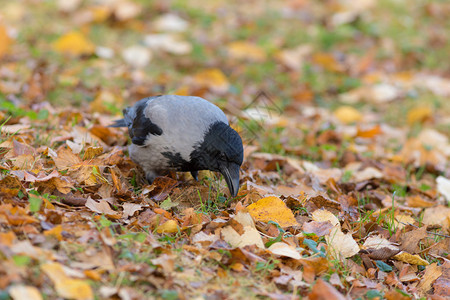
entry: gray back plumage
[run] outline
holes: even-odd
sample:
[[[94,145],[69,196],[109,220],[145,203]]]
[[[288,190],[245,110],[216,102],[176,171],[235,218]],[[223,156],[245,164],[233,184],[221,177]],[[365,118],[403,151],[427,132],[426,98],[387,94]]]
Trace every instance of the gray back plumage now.
[[[140,156],[154,155],[155,153],[170,152],[179,153],[183,159],[189,161],[189,155],[194,150],[195,146],[201,143],[206,133],[212,124],[219,121],[228,124],[228,120],[222,110],[215,105],[204,99],[199,97],[189,96],[165,95],[163,96],[151,97],[142,99],[133,106],[124,111],[124,120],[119,124],[126,124],[129,128],[134,144],[150,147],[152,151],[140,151],[136,147],[140,146],[132,145],[133,151],[138,151]],[[148,156],[149,161],[154,159]]]

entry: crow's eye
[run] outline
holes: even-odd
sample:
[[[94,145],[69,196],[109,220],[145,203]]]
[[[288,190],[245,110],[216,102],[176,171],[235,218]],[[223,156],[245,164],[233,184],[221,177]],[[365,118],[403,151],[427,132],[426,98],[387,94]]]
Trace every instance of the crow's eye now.
[[[218,158],[223,161],[226,161],[227,159],[226,155],[223,153],[219,153],[219,154]]]

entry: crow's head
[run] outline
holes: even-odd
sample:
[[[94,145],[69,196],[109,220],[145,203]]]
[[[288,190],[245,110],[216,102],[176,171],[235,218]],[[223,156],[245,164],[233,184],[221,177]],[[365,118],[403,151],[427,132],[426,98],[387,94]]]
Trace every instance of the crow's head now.
[[[230,193],[234,198],[237,194],[239,189],[239,171],[243,161],[243,146],[241,138],[238,133],[227,124],[222,122],[214,122],[205,133],[203,141],[196,145],[195,149],[191,154],[191,163],[195,164],[199,170],[204,169],[220,172],[224,177],[227,183]]]

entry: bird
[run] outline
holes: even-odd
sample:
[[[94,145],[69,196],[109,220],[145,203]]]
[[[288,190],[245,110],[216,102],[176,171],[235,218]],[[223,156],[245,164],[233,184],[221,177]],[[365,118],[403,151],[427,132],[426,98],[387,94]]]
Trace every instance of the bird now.
[[[141,99],[132,106],[123,110],[123,119],[116,120],[110,127],[127,127],[131,142],[128,148],[130,158],[144,170],[147,181],[151,183],[159,176],[164,176],[170,171],[190,172],[195,180],[198,180],[198,170],[208,170],[221,173],[224,177],[231,196],[236,198],[239,188],[240,168],[243,162],[243,144],[240,135],[229,124],[227,117],[219,107],[201,97],[172,95],[160,95]]]

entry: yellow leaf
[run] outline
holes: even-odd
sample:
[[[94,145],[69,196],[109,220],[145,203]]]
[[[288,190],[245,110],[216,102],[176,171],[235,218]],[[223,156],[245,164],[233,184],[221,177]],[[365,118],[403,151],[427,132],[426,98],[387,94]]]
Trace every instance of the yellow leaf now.
[[[208,88],[220,93],[225,93],[229,88],[229,82],[224,73],[219,69],[213,68],[215,69],[208,69],[201,71],[194,75],[193,79],[196,84],[200,86]]]
[[[60,224],[56,226],[49,230],[44,231],[44,235],[47,236],[53,236],[57,238],[60,242],[62,239],[62,227]]]
[[[12,42],[12,40],[7,33],[6,29],[1,24],[0,27],[0,58],[5,55],[8,51]]]
[[[263,49],[256,45],[252,43],[244,41],[236,41],[228,44],[228,52],[231,57],[237,59],[245,59],[260,62],[266,60],[266,54]]]
[[[103,147],[95,147],[91,146],[86,149],[84,154],[83,156],[83,160],[93,159],[95,157],[103,153]]]
[[[248,211],[253,218],[257,220],[265,222],[272,221],[278,223],[281,227],[285,227],[298,225],[297,221],[296,221],[292,212],[280,198],[273,196],[268,196],[270,197],[263,198],[247,207]]]
[[[340,106],[334,113],[335,117],[340,121],[343,123],[347,124],[359,121],[363,118],[360,112],[354,108],[350,106]]]
[[[173,220],[168,220],[163,224],[159,226],[158,227],[156,230],[157,233],[175,233],[179,231],[179,228],[177,222]]]
[[[409,253],[403,251],[394,256],[394,258],[400,261],[406,262],[406,263],[414,265],[420,265],[425,266],[430,264],[425,260],[421,258],[421,257],[417,255],[413,255]]]
[[[51,279],[55,286],[55,289],[59,296],[66,298],[77,299],[75,300],[93,299],[93,293],[91,288],[87,282],[83,280],[79,279],[73,279],[68,276],[64,270],[63,266],[58,263],[48,263],[41,265],[42,271]]]
[[[41,300],[43,299],[39,291],[36,287],[31,286],[19,285],[15,285],[10,288],[9,289],[9,293],[11,297],[15,300]]]
[[[333,55],[326,53],[317,53],[312,56],[312,61],[316,64],[321,66],[326,70],[330,71],[337,72],[343,71],[343,66],[335,59]]]
[[[81,33],[77,31],[72,31],[62,36],[57,40],[53,43],[53,47],[57,52],[70,54],[75,55],[85,55],[94,53],[95,49],[95,45],[91,42]]]
[[[407,115],[407,120],[409,125],[411,125],[415,123],[422,123],[431,118],[433,114],[433,113],[430,107],[424,106],[420,106],[410,110]]]

